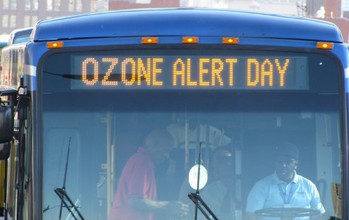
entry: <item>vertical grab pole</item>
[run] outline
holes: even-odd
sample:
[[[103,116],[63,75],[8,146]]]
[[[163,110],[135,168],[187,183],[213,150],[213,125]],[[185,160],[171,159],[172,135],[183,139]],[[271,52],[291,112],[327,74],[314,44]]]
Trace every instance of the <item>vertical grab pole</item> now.
[[[113,194],[111,193],[113,193],[112,174],[112,165],[113,167],[112,160],[112,154],[113,152],[111,144],[111,117],[110,113],[107,113],[106,118],[107,140],[106,146],[107,150],[107,167],[106,165],[107,173],[107,212],[109,212],[111,206]]]

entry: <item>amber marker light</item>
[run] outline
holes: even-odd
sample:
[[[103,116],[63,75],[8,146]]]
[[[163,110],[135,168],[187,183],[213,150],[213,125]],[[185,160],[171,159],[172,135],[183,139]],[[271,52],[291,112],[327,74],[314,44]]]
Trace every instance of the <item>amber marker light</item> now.
[[[157,44],[158,42],[158,38],[156,37],[142,37],[142,44]]]
[[[239,38],[225,37],[222,38],[222,43],[225,44],[234,44],[234,45],[238,44],[239,40]]]
[[[56,41],[52,42],[47,42],[47,48],[50,49],[63,48],[63,41]]]
[[[330,50],[333,49],[333,45],[334,47],[333,43],[329,42],[317,42],[317,48],[320,49]]]
[[[199,40],[198,37],[183,37],[182,39],[182,43],[187,44],[194,44],[198,43]]]

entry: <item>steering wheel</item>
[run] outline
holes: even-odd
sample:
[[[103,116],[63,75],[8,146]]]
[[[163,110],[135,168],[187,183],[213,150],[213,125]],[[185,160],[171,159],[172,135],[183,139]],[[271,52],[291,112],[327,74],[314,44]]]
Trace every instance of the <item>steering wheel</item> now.
[[[318,215],[320,214],[320,211],[315,209],[303,208],[264,208],[266,209],[261,209],[256,211],[255,214],[260,216],[271,217],[279,217],[283,220],[291,220],[297,217],[304,217],[309,216],[307,217]]]

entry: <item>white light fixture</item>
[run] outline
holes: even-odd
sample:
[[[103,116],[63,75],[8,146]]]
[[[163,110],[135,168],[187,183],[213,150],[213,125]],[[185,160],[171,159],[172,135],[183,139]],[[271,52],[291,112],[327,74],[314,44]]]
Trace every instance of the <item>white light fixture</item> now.
[[[190,169],[188,177],[189,183],[190,186],[195,190],[204,188],[207,183],[208,179],[208,173],[206,168],[202,165],[200,165],[200,172],[199,187],[196,185],[198,185],[198,181],[199,165],[197,164]]]

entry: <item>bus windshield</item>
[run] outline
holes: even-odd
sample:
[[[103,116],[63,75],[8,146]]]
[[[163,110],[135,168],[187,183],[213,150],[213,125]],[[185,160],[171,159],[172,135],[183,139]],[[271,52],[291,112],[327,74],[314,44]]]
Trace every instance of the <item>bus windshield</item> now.
[[[61,51],[48,55],[38,67],[41,72],[38,86],[43,90],[38,96],[42,103],[41,129],[42,133],[42,151],[43,213],[44,219],[54,219],[61,214],[67,216],[77,212],[62,208],[58,189],[63,189],[82,216],[88,219],[106,219],[117,212],[131,211],[122,207],[122,196],[133,184],[142,183],[143,189],[133,192],[136,199],[142,193],[162,201],[178,201],[187,205],[189,210],[180,219],[194,219],[196,207],[187,194],[198,194],[218,219],[244,219],[248,212],[257,209],[258,202],[250,203],[259,181],[269,177],[280,179],[288,173],[287,169],[278,169],[282,163],[301,179],[309,180],[310,193],[305,189],[291,198],[300,202],[284,200],[277,208],[311,208],[309,216],[290,216],[297,219],[309,219],[310,215],[324,214],[328,217],[335,215],[331,197],[331,185],[341,182],[339,124],[341,70],[336,59],[325,54],[300,51],[289,52],[273,50],[217,48],[170,48],[144,49],[104,48],[79,51]],[[285,145],[297,146],[287,152],[293,159],[289,161],[281,160],[275,150]],[[199,180],[197,175],[189,175],[191,168],[200,163],[204,167]],[[155,213],[151,214],[154,219],[173,219],[173,213]],[[135,168],[136,159],[146,160],[149,159],[147,166]],[[312,200],[310,206],[301,203],[301,196]],[[155,143],[153,134],[162,134],[162,139]],[[277,195],[283,192],[282,186],[275,188]],[[206,219],[199,210],[197,219]],[[152,169],[151,175],[145,175],[146,169]],[[162,142],[165,136],[169,144]],[[126,189],[124,181],[129,181]]]

